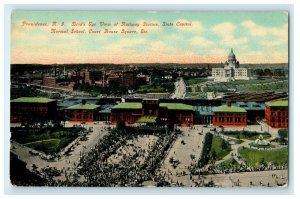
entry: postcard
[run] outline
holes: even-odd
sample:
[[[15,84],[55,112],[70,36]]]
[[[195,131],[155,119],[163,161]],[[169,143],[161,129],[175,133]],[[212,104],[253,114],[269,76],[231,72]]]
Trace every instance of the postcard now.
[[[288,45],[289,13],[284,11],[130,11],[44,11],[13,10],[11,14],[11,63],[10,130],[11,134],[10,161],[10,183],[16,186],[125,187],[247,187],[281,188],[288,187],[289,99],[288,86],[289,62]]]

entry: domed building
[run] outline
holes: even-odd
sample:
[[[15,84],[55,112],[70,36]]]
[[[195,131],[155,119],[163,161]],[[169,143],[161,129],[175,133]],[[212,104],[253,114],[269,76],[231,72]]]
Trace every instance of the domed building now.
[[[235,54],[234,53],[232,48],[231,51],[228,56],[228,59],[225,63],[224,68],[213,68],[212,71],[212,75],[210,78],[214,79],[214,81],[219,82],[226,82],[238,80],[249,80],[251,75],[251,71],[249,69],[245,68],[241,68],[239,67],[239,63],[236,58]]]

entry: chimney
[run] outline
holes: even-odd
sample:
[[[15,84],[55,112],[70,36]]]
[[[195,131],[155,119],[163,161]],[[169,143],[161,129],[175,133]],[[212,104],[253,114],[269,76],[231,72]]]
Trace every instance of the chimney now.
[[[227,107],[231,107],[231,102],[229,100],[227,103]]]

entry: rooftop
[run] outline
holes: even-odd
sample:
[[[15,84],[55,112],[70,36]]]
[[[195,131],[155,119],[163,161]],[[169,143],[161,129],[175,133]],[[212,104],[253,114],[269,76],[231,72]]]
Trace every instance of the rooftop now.
[[[288,106],[288,100],[278,100],[280,101],[274,101],[268,102],[265,104],[271,107],[284,107]]]
[[[121,103],[111,108],[114,109],[141,109],[142,107],[142,103],[138,103],[124,102],[126,103]]]
[[[37,97],[22,97],[20,98],[16,98],[18,99],[11,100],[11,102],[20,103],[47,103],[52,102],[57,100],[55,100],[47,98]]]
[[[156,123],[157,116],[144,116],[140,118],[139,118],[137,122],[138,123]]]
[[[235,112],[242,113],[246,113],[246,110],[244,108],[232,106],[228,107],[229,106],[221,106],[213,108],[213,112],[233,112],[237,113]]]
[[[159,106],[165,108],[169,109],[170,110],[189,110],[193,111],[193,106],[185,104],[179,103],[160,103]]]
[[[79,103],[81,104],[78,104],[71,106],[65,109],[70,110],[93,110],[99,107],[99,105],[89,104],[85,104]]]

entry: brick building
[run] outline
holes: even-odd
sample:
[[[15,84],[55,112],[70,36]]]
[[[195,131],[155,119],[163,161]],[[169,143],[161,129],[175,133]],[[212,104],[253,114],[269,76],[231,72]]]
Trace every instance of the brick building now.
[[[216,126],[247,126],[247,111],[243,108],[239,107],[231,106],[230,102],[228,105],[216,107],[213,110],[213,125]]]
[[[43,86],[52,87],[56,87],[57,82],[57,78],[55,77],[44,77],[43,80]]]
[[[46,98],[30,97],[22,97],[12,100],[11,101],[11,112],[10,119],[11,123],[13,123],[43,120],[51,120],[56,118],[57,110],[57,101],[55,100],[50,99]]]
[[[112,107],[111,112],[111,120],[112,124],[117,124],[118,121],[123,121],[127,124],[140,123],[148,123],[160,125],[166,125],[170,121],[174,122],[175,125],[185,126],[189,126],[194,124],[194,113],[193,106],[188,105],[180,103],[160,103],[158,99],[144,99],[142,103],[124,102]]]
[[[135,73],[130,71],[126,71],[124,72],[123,72],[121,77],[120,80],[120,86],[127,87],[125,88],[130,88],[136,85],[137,81],[137,79]]]
[[[280,100],[278,101],[274,101],[268,102],[266,103],[265,116],[266,121],[268,125],[274,128],[288,128],[288,101],[286,100]]]
[[[71,106],[65,109],[65,112],[68,120],[72,122],[93,122],[97,120],[98,120],[98,108],[100,107],[99,105],[89,104],[82,102],[82,103]]]
[[[96,82],[97,81],[98,81],[102,80],[103,72],[101,71],[85,71],[83,75],[84,81],[86,83],[92,84]]]

